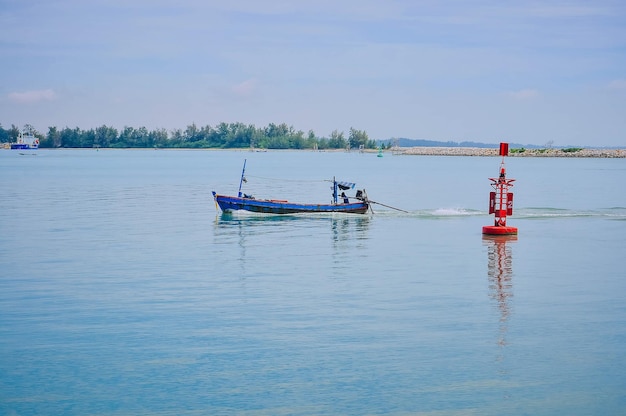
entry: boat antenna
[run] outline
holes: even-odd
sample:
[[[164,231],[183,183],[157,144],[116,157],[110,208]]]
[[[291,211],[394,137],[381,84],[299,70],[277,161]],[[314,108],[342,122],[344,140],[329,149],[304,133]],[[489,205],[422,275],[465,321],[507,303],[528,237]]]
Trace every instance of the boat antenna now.
[[[245,176],[245,171],[246,163],[247,159],[244,159],[244,163],[241,176],[238,193],[238,197],[242,197],[242,191],[241,193],[242,183],[246,180],[244,174]]]

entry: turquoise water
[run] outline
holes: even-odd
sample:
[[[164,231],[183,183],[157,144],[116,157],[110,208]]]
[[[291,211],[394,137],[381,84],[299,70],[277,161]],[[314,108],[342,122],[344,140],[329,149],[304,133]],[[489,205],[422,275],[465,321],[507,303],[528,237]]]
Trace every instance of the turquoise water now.
[[[494,240],[481,236],[482,226],[494,222],[487,212],[490,177],[497,176],[500,158],[399,156],[354,153],[115,150],[40,150],[34,155],[0,151],[0,415],[366,415],[481,415],[626,414],[626,282],[623,263],[626,252],[626,159],[508,158],[507,176],[515,179],[515,208],[507,224],[520,228],[518,238]],[[306,202],[329,201],[331,178],[356,182],[374,201],[408,211],[402,212],[377,204],[371,216],[288,216],[220,215],[211,199],[211,191],[233,195],[237,190],[244,158],[248,160],[245,191],[260,197]]]

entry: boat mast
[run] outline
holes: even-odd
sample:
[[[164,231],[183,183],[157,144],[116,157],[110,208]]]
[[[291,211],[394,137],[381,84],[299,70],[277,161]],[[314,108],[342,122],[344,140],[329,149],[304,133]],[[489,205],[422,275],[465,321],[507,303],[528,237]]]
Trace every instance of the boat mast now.
[[[242,184],[245,179],[244,175],[245,173],[245,168],[247,159],[244,159],[244,163],[241,176],[239,188],[238,193],[238,197],[242,197],[242,191],[241,193]]]

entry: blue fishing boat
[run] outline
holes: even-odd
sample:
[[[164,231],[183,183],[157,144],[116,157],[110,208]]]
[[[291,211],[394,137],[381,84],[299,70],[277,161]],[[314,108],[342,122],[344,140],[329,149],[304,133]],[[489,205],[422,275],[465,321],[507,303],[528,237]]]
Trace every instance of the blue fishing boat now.
[[[245,160],[237,196],[229,196],[217,194],[214,190],[212,193],[216,204],[223,212],[230,212],[240,210],[248,211],[257,213],[276,214],[315,213],[341,213],[364,214],[368,211],[370,204],[364,190],[357,190],[355,197],[348,197],[344,192],[355,188],[355,183],[343,182],[333,179],[332,183],[333,195],[333,200],[329,203],[297,203],[286,200],[266,199],[258,199],[250,195],[242,193],[241,189],[243,182],[246,182],[245,173]],[[340,196],[339,191],[342,191]]]

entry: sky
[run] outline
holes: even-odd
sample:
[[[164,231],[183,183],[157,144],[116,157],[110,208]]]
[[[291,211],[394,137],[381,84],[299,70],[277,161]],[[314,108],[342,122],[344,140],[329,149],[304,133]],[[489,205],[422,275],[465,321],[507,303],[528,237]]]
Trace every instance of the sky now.
[[[311,130],[319,137],[328,137],[334,131],[364,130],[372,140],[398,138],[566,146],[626,146],[626,3],[622,0],[544,0],[540,1],[462,0],[145,0],[0,0],[0,123],[5,129],[30,123],[44,135],[50,126],[88,129],[105,126],[171,130],[238,122],[262,127],[281,122],[307,133]]]

